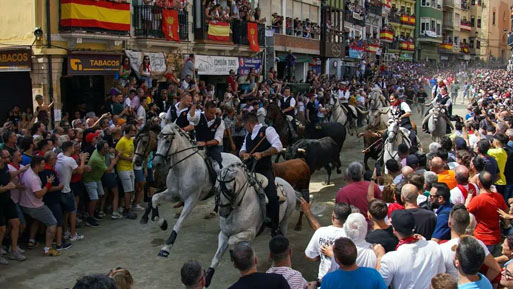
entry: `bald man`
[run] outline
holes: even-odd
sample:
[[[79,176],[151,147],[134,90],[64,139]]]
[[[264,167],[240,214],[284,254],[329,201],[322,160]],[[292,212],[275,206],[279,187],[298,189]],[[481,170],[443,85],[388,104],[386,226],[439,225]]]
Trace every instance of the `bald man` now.
[[[443,161],[440,157],[435,157],[431,160],[430,169],[431,171],[435,172],[438,176],[438,182],[446,183],[450,190],[451,190],[456,187],[457,183],[456,184],[455,173],[454,171],[445,169],[445,165]]]
[[[423,236],[428,240],[430,239],[434,230],[436,223],[436,215],[432,211],[421,208],[419,208],[417,204],[418,190],[416,186],[412,184],[405,184],[401,190],[401,198],[404,204],[405,209],[412,213],[414,217],[415,221],[415,226],[414,233],[419,234]]]
[[[450,200],[454,205],[463,204],[467,207],[470,202],[471,198],[476,195],[480,188],[475,184],[469,182],[469,171],[467,167],[463,166],[459,166],[455,168],[455,177],[457,185],[450,192],[451,197]]]

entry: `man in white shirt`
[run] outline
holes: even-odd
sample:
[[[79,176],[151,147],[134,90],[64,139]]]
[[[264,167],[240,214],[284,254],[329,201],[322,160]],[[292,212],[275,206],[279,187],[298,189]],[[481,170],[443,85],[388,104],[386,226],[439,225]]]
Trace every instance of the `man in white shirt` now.
[[[351,209],[349,205],[345,203],[337,203],[334,207],[331,218],[332,225],[318,228],[314,233],[305,250],[305,255],[308,260],[313,261],[320,261],[318,275],[319,281],[334,267],[336,271],[336,266],[331,266],[334,260],[323,254],[322,251],[323,246],[332,246],[335,240],[341,237],[346,237],[346,234],[343,228],[343,226],[346,220],[351,213]]]
[[[396,251],[392,251],[385,254],[384,248],[380,245],[375,245],[374,249],[378,259],[376,268],[380,273],[387,285],[394,289],[426,289],[430,288],[430,282],[433,277],[439,273],[445,272],[444,260],[438,244],[424,239],[415,237],[413,233],[415,226],[415,221],[412,213],[406,210],[397,210],[391,213],[391,221],[394,228],[394,234],[398,237],[399,241]]]
[[[472,197],[476,196],[477,192],[479,192],[479,187],[475,184],[468,182],[469,176],[469,170],[464,166],[458,166],[455,170],[455,178],[458,185],[450,191],[450,202],[455,205],[459,204],[463,204],[468,205]]]
[[[205,106],[205,111],[200,114],[196,114],[196,117],[192,119],[192,122],[195,126],[197,146],[206,148],[206,155],[218,163],[218,170],[222,169],[222,159],[221,154],[223,147],[223,139],[225,128],[224,122],[216,114],[216,105],[209,101]]]
[[[448,224],[451,230],[451,239],[445,243],[440,245],[444,261],[446,273],[450,274],[458,280],[458,271],[454,264],[455,251],[454,247],[458,245],[462,235],[465,235],[466,230],[470,223],[470,215],[464,205],[458,204],[453,207],[450,214]],[[484,264],[489,267],[486,275],[491,281],[501,272],[501,268],[495,259],[490,253],[486,246],[482,241],[478,240],[479,243],[483,249],[485,257],[484,260]]]

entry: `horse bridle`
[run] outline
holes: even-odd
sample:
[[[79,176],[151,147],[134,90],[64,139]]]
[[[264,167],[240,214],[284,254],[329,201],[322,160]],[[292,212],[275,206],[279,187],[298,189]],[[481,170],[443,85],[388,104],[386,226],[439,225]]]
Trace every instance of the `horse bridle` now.
[[[244,199],[245,195],[247,191],[247,186],[254,186],[258,183],[251,174],[254,169],[255,165],[253,165],[251,172],[244,169],[244,171],[246,174],[246,180],[237,192],[236,185],[236,178],[234,177],[229,180],[223,180],[226,176],[230,169],[228,168],[225,172],[223,176],[216,179],[219,183],[220,192],[228,201],[228,203],[222,204],[219,193],[216,197],[216,203],[220,208],[224,208],[229,207],[233,210],[234,208],[239,207]],[[225,185],[232,182],[235,182],[232,191],[227,188]],[[239,195],[244,189],[244,193],[241,197],[238,203],[234,206],[233,206],[236,200]],[[256,164],[256,162],[253,163]]]
[[[144,153],[140,153],[136,151],[135,150],[134,155],[138,156],[144,159],[149,153],[148,149],[149,151],[150,146],[148,145],[143,152]],[[137,148],[140,140],[141,139],[146,136],[146,133],[142,132],[139,132],[135,138],[135,143],[137,144]],[[150,132],[147,132],[148,139],[150,136]]]
[[[160,136],[167,137],[172,136],[171,140],[169,141],[169,145],[167,150],[165,154],[155,153],[155,157],[159,156],[168,162],[170,162],[171,157],[178,154],[188,150],[195,149],[192,153],[188,155],[184,158],[170,166],[167,170],[170,170],[177,165],[182,162],[191,157],[195,154],[199,152],[199,148],[194,144],[190,147],[171,153],[169,153],[171,149],[176,133],[174,132],[170,132],[172,133],[160,133]]]

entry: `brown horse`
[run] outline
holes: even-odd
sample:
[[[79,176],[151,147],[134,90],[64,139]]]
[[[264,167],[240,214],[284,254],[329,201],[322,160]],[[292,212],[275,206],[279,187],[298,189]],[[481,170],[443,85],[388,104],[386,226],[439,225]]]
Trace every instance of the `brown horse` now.
[[[275,128],[280,137],[280,141],[282,142],[283,147],[287,147],[287,146],[295,141],[295,137],[296,133],[292,129],[287,119],[285,114],[284,114],[276,103],[270,103],[267,109],[266,119],[265,119],[268,124]]]

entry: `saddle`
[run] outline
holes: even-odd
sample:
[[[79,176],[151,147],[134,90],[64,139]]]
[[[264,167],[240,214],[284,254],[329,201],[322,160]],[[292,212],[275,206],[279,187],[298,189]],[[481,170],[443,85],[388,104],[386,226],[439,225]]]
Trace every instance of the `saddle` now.
[[[286,194],[284,190],[283,186],[275,182],[275,185],[277,190],[277,194],[279,198],[279,204],[281,204],[285,202],[287,198],[286,199]],[[262,188],[263,189],[265,189],[268,185],[268,180],[264,175],[257,173],[255,173],[255,178]],[[268,204],[268,199],[266,195],[265,199],[265,203]]]
[[[356,108],[352,105],[348,105],[349,109],[350,107],[350,112],[352,116],[356,118],[357,116],[357,112]],[[349,113],[347,108],[343,105],[340,105],[343,111],[347,114]]]

